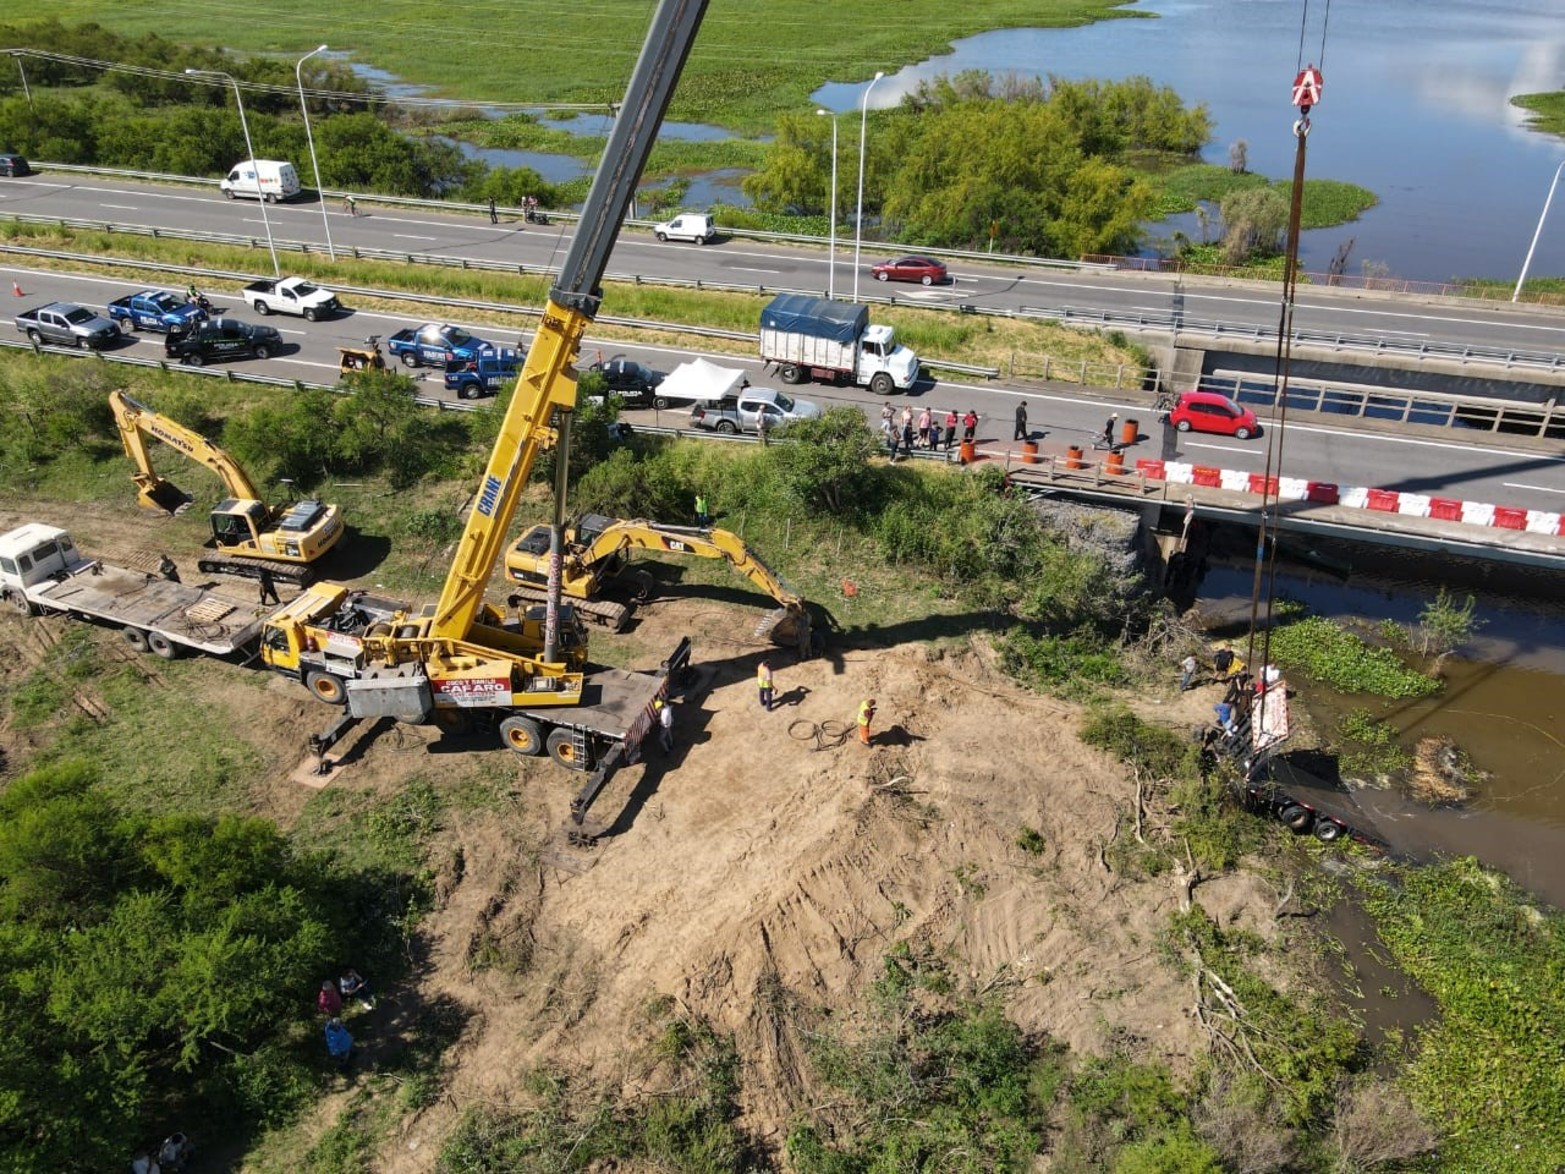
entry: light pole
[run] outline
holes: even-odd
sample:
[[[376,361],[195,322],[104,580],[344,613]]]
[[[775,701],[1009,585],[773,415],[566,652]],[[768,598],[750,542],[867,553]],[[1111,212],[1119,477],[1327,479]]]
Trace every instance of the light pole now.
[[[330,258],[335,262],[335,254],[330,235],[329,220],[319,167],[308,115],[307,103],[302,82],[302,65],[311,57],[327,50],[328,45],[322,44],[316,49],[300,58],[296,65],[296,80],[298,84],[302,112],[312,164],[318,198],[320,204],[326,241]]]
[[[23,55],[21,51],[13,50],[11,55],[18,65],[21,81],[30,111],[34,109],[33,103],[23,63]]]
[[[1520,275],[1511,299],[1513,303],[1517,301],[1521,291],[1546,219],[1562,171],[1565,171],[1565,161],[1562,161],[1557,168],[1550,186],[1535,232],[1524,260]]]
[[[817,116],[827,116],[831,118],[832,132],[832,155],[829,248],[829,298],[835,298],[834,272],[835,266],[835,233],[837,218],[837,166],[838,156],[837,119],[835,113],[822,109],[816,109]]]
[[[861,102],[861,129],[855,235],[854,272],[854,304],[859,301],[859,287],[860,256],[862,232],[862,214],[867,124],[867,105],[870,92],[875,84],[884,77],[884,71],[878,71],[866,87]]]
[[[258,201],[260,205],[275,276],[281,278],[280,270],[267,211],[267,201],[260,185],[260,177],[244,111],[239,84],[233,76],[223,71],[186,68],[185,74],[195,76],[221,77],[233,86],[250,165],[255,173]]]

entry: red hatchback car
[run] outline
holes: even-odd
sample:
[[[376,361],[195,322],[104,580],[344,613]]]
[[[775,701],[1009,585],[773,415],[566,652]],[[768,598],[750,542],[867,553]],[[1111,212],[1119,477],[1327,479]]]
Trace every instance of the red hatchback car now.
[[[1259,426],[1254,411],[1239,405],[1229,397],[1218,393],[1202,391],[1183,392],[1168,418],[1180,432],[1192,431],[1230,435],[1243,440],[1258,434]]]
[[[947,267],[938,260],[919,256],[909,256],[896,260],[886,261],[873,266],[871,272],[876,279],[882,281],[892,280],[918,282],[926,286],[938,283],[945,283],[948,279]]]

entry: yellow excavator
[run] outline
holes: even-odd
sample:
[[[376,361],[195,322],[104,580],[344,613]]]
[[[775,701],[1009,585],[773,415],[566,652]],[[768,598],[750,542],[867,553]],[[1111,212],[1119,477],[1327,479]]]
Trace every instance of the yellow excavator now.
[[[656,582],[646,572],[629,570],[631,551],[643,550],[725,560],[780,605],[758,624],[754,636],[808,652],[812,628],[805,601],[736,534],[722,529],[667,525],[642,519],[622,520],[587,512],[565,528],[560,579],[562,595],[572,600],[578,615],[619,632],[631,618],[629,605],[601,597],[616,587],[642,603],[652,597]],[[506,555],[506,575],[518,587],[508,600],[514,608],[545,597],[550,558],[550,527],[541,524],[526,531]]]
[[[138,467],[133,477],[141,507],[174,515],[188,509],[192,498],[155,472],[146,439],[157,439],[217,473],[228,494],[210,513],[213,553],[201,557],[197,564],[203,573],[220,573],[260,579],[264,570],[273,580],[307,585],[314,580],[313,565],[338,543],[345,530],[339,507],[312,499],[279,506],[269,504],[262,499],[247,474],[228,453],[195,432],[137,402],[119,389],[110,393],[109,400],[126,454]]]

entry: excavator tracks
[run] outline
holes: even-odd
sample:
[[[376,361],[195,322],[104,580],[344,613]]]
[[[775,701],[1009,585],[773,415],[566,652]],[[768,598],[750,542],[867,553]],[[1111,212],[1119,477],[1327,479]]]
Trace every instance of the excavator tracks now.
[[[268,571],[274,581],[304,587],[309,585],[316,579],[313,569],[307,565],[270,560],[206,557],[198,559],[198,568],[204,574],[221,574],[259,580],[263,570]]]
[[[586,600],[562,597],[562,602],[568,602],[578,615],[591,622],[617,633],[623,631],[631,618],[631,608],[625,604],[607,600]],[[516,607],[547,602],[547,591],[518,585],[508,599],[512,607]]]

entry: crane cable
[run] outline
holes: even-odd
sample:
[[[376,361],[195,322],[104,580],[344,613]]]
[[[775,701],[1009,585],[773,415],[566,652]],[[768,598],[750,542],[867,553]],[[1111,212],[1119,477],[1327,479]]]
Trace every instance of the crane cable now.
[[[1304,0],[1301,18],[1298,66],[1293,96],[1301,115],[1291,127],[1297,143],[1285,249],[1284,270],[1280,303],[1274,398],[1278,410],[1276,430],[1269,430],[1262,489],[1261,514],[1256,547],[1246,659],[1258,675],[1263,687],[1259,697],[1261,708],[1254,719],[1259,722],[1264,714],[1266,668],[1270,660],[1270,644],[1275,596],[1277,537],[1280,521],[1281,484],[1291,366],[1291,347],[1296,292],[1307,138],[1311,128],[1310,113],[1320,96],[1322,74],[1314,64],[1304,64],[1304,43],[1308,20],[1308,0]],[[1330,0],[1326,0],[1318,61],[1324,63]],[[1260,615],[1263,577],[1265,582],[1264,618]],[[1254,657],[1258,631],[1261,641],[1261,658]]]

